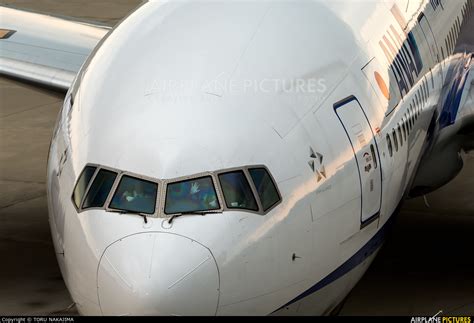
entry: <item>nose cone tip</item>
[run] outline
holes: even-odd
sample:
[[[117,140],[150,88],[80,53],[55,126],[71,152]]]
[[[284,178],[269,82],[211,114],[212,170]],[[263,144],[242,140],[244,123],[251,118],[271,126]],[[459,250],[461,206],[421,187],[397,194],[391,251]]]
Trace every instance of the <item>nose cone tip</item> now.
[[[216,263],[209,250],[201,244],[182,236],[165,233],[141,233],[124,238],[110,245],[104,253],[99,264],[98,277],[98,296],[103,315],[216,315],[219,292],[219,277]]]

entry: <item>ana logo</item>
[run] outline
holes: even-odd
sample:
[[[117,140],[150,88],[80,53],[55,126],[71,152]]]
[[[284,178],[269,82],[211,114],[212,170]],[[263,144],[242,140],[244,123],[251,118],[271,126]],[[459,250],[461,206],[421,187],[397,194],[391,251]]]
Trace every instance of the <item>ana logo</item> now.
[[[311,160],[308,163],[314,174],[315,173],[317,177],[317,180],[318,184],[321,180],[326,179],[326,171],[324,166],[323,163],[324,156],[320,153],[318,152],[314,152],[313,148],[311,146],[310,149],[310,156]]]

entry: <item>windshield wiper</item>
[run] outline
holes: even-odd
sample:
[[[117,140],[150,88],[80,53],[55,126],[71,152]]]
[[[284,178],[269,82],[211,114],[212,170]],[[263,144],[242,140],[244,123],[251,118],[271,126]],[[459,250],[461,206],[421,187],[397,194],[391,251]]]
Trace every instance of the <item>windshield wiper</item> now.
[[[148,222],[147,217],[145,214],[138,212],[134,211],[116,210],[110,210],[110,212],[122,214],[130,214],[142,216],[144,219],[145,224],[149,223]]]
[[[170,225],[174,219],[181,216],[186,215],[199,215],[203,216],[206,214],[212,213],[213,212],[203,211],[185,211],[187,212],[182,212],[172,215],[168,222]]]

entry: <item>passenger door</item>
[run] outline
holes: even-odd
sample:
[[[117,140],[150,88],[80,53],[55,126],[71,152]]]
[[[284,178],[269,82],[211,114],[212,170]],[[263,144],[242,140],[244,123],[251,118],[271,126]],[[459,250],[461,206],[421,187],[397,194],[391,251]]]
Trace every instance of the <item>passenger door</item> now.
[[[418,17],[418,21],[419,25],[428,45],[429,50],[434,64],[440,63],[440,58],[438,50],[438,47],[430,25],[427,18],[426,17],[422,12]]]
[[[372,128],[366,115],[357,99],[353,95],[333,105],[334,109],[346,133],[352,148],[357,165],[359,175],[361,191],[361,228],[367,225],[379,217],[380,213],[382,192],[382,177],[379,152]]]

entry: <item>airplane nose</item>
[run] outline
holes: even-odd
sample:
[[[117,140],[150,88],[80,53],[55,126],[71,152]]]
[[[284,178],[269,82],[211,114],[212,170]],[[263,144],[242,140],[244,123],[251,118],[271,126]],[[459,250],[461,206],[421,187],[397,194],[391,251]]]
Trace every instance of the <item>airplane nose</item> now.
[[[103,254],[99,263],[97,283],[99,302],[103,315],[216,315],[219,293],[219,279],[217,265],[210,251],[204,246],[188,238],[174,234],[156,232],[135,234],[124,238],[110,245]]]

